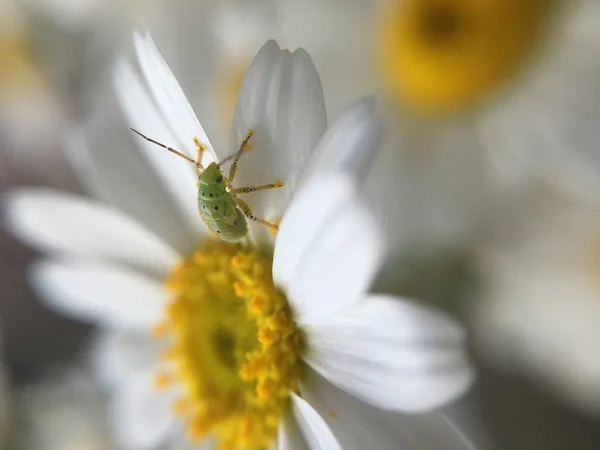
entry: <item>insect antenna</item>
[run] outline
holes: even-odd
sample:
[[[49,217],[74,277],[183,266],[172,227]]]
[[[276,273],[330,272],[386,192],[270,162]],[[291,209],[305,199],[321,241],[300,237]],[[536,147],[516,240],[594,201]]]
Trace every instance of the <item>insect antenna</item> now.
[[[195,160],[180,152],[168,146],[150,138],[146,136],[140,132],[132,128],[130,128],[131,130],[146,140],[165,149],[174,154],[192,163],[197,166],[198,166],[198,164]]]

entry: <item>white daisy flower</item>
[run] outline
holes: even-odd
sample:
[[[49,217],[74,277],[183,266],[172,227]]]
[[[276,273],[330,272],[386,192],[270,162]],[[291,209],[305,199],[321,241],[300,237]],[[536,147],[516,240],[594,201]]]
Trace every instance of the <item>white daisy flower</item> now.
[[[501,230],[500,238],[480,250],[480,265],[487,281],[483,295],[473,305],[473,323],[477,343],[492,361],[510,368],[522,369],[552,387],[569,402],[584,411],[596,414],[600,413],[600,364],[597,357],[597,349],[600,342],[600,285],[598,281],[600,270],[600,203],[598,197],[593,201],[569,196],[545,193],[526,202],[526,211],[507,229]]]
[[[189,257],[180,256],[137,224],[110,208],[65,195],[32,191],[13,194],[9,213],[32,242],[71,256],[38,263],[32,272],[32,281],[52,308],[72,317],[93,321],[116,331],[105,334],[101,368],[116,392],[112,415],[121,441],[128,448],[147,448],[167,438],[174,425],[175,412],[187,419],[192,434],[215,433],[221,445],[248,442],[248,448],[261,448],[278,434],[279,445],[285,449],[289,439],[307,438],[309,448],[337,448],[336,437],[344,448],[395,448],[406,431],[380,422],[381,434],[354,428],[371,420],[376,409],[415,412],[431,409],[455,398],[466,389],[472,377],[462,349],[464,334],[461,327],[440,315],[397,298],[365,294],[383,251],[373,225],[357,201],[357,194],[346,178],[333,176],[309,182],[285,215],[276,243],[271,279],[269,259],[253,248],[247,250],[219,241],[207,241]],[[160,342],[156,341],[155,359],[135,345],[135,333],[155,325],[154,332],[167,337],[162,363],[158,358]],[[162,273],[163,278],[154,278],[137,270],[141,267]],[[294,415],[279,421],[290,398]],[[179,383],[172,389],[157,393],[156,389],[174,381]],[[170,292],[164,292],[160,283],[164,277]],[[250,399],[241,406],[237,404],[242,398]]]
[[[196,212],[193,166],[140,139],[143,148],[175,202],[188,243],[181,253],[136,221],[110,207],[64,194],[29,189],[11,194],[6,205],[11,229],[29,243],[50,253],[51,258],[37,264],[31,272],[32,282],[50,307],[74,318],[92,321],[107,328],[95,351],[97,368],[114,393],[112,415],[119,442],[127,448],[149,448],[178,436],[181,423],[204,447],[262,449],[276,443],[278,448],[397,448],[399,442],[418,449],[423,445],[468,448],[470,444],[438,416],[424,416],[421,428],[435,424],[422,440],[415,438],[411,420],[395,414],[428,411],[454,399],[467,389],[473,378],[464,350],[464,332],[458,324],[431,310],[385,295],[369,295],[368,289],[385,252],[376,225],[363,206],[353,180],[378,144],[380,126],[371,101],[358,102],[317,141],[325,126],[321,87],[309,57],[301,50],[289,54],[270,42],[257,54],[244,81],[233,124],[231,152],[236,152],[249,127],[255,130],[253,148],[240,162],[239,178],[253,184],[283,178],[286,188],[257,195],[251,205],[256,214],[274,221],[286,211],[271,253],[268,236],[254,228],[252,243],[243,246],[211,238]],[[128,67],[121,63],[116,77],[121,100],[133,126],[191,156],[195,153],[194,136],[207,147],[203,164],[216,155],[175,80],[148,37],[136,37],[136,46],[150,95]],[[143,332],[151,328],[157,340],[151,345]],[[287,208],[295,185],[302,186]],[[158,208],[154,221],[164,220]],[[153,200],[140,194],[139,202]],[[303,167],[312,173],[300,177]]]
[[[402,208],[387,208],[394,218],[390,223],[396,224],[410,216],[401,227],[412,227],[404,233],[432,240],[432,236],[468,239],[473,228],[498,197],[518,192],[538,176],[568,187],[585,182],[592,184],[599,161],[597,124],[600,118],[593,100],[598,95],[600,66],[600,36],[597,31],[600,20],[600,3],[594,0],[556,1],[537,0],[447,1],[411,0],[385,2],[380,20],[373,31],[377,36],[375,47],[379,71],[379,86],[387,101],[390,112],[397,119],[376,175],[383,180],[396,179],[395,187],[373,180],[373,197],[380,199],[382,205],[398,203]]]

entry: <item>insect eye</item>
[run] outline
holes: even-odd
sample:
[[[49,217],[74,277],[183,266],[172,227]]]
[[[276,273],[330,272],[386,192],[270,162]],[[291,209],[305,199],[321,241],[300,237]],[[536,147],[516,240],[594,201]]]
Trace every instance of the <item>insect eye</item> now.
[[[217,183],[221,183],[223,181],[223,177],[220,175],[219,175],[215,178],[215,182]]]

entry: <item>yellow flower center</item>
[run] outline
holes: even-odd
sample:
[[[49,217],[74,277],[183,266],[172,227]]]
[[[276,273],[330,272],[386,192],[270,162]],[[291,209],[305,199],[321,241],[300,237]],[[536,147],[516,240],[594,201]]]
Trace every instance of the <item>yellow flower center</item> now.
[[[540,36],[553,5],[553,0],[393,0],[389,9],[385,11],[378,28],[378,61],[384,89],[388,95],[405,103],[418,113],[435,114],[458,110],[471,105],[516,74],[540,40]]]
[[[274,285],[271,274],[271,261],[258,251],[217,240],[207,240],[190,256],[184,259],[172,272],[165,283],[171,295],[165,322],[157,325],[154,333],[170,335],[172,343],[165,353],[169,370],[156,376],[157,386],[163,386],[176,379],[183,394],[174,406],[176,412],[182,415],[187,422],[190,436],[198,439],[210,435],[217,441],[219,450],[253,450],[266,449],[275,437],[280,418],[288,405],[290,391],[297,392],[299,363],[302,340],[285,297]]]

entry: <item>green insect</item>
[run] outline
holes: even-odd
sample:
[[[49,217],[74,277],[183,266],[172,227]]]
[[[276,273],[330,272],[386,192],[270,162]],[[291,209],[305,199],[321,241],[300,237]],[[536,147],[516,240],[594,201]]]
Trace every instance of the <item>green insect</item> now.
[[[235,242],[242,240],[248,233],[247,218],[267,226],[275,234],[278,230],[278,225],[261,218],[254,216],[248,204],[237,196],[242,194],[282,187],[284,183],[279,181],[271,184],[233,188],[231,183],[234,179],[237,171],[239,159],[244,152],[251,149],[249,142],[254,132],[250,130],[241,145],[239,151],[219,162],[212,162],[205,169],[200,163],[202,154],[206,148],[196,137],[194,141],[198,153],[197,161],[180,152],[159,142],[147,137],[135,129],[130,129],[146,140],[163,148],[179,156],[195,165],[198,179],[198,191],[197,198],[199,213],[209,229],[219,237],[226,241]],[[228,178],[224,176],[221,165],[233,158],[235,158],[229,170]]]

